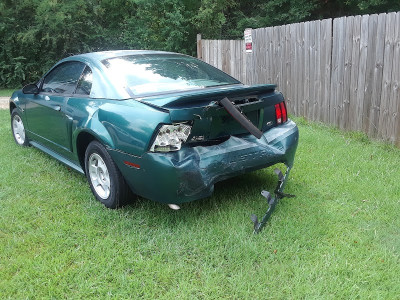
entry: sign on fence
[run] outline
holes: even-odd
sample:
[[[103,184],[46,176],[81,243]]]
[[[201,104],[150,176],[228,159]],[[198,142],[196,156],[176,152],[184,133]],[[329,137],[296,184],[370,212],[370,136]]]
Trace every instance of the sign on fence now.
[[[246,53],[252,53],[253,48],[252,47],[252,29],[250,28],[246,28],[244,32],[244,37]]]

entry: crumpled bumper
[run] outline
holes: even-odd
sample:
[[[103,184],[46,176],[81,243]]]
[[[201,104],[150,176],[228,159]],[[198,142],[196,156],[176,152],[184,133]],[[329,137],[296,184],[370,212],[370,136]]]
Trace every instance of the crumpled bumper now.
[[[280,162],[292,167],[298,142],[298,128],[294,122],[290,121],[284,124],[273,128],[264,133],[260,140],[251,135],[236,137],[232,136],[226,141],[218,145],[208,146],[185,147],[176,152],[166,153],[147,153],[141,157],[135,157],[116,151],[110,151],[111,155],[134,193],[145,198],[164,203],[172,203],[177,204],[211,196],[216,182],[241,174],[270,166]],[[127,160],[141,166],[133,169],[122,162]]]

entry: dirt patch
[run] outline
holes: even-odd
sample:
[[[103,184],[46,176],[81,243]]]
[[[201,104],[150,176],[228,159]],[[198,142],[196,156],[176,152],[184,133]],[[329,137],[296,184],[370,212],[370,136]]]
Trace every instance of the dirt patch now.
[[[0,97],[0,109],[7,109],[9,106],[9,97]]]

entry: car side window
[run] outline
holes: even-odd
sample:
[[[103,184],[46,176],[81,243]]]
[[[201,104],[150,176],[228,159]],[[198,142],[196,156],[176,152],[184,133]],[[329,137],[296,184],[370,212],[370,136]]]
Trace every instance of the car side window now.
[[[72,94],[75,90],[78,81],[81,75],[84,68],[85,68],[85,64],[80,62],[67,62],[58,66],[49,73],[45,78],[42,87],[42,92],[60,94]]]
[[[76,89],[75,94],[82,95],[90,95],[91,90],[92,86],[92,79],[93,81],[92,71],[87,65],[81,77],[78,82],[77,88]]]

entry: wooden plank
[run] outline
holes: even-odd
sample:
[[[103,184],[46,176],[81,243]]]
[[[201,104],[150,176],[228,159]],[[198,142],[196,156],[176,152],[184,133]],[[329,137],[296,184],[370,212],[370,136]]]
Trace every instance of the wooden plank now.
[[[265,28],[262,32],[262,47],[258,55],[261,60],[261,72],[258,77],[257,83],[269,83],[269,76],[268,72],[269,64],[269,43],[268,34],[269,28]]]
[[[293,33],[294,47],[294,60],[295,66],[294,71],[295,71],[293,79],[293,92],[296,98],[295,97],[294,107],[294,111],[295,115],[300,116],[300,112],[299,108],[300,106],[299,102],[303,100],[299,92],[299,87],[301,86],[301,82],[302,76],[299,76],[300,71],[301,73],[301,68],[300,61],[302,61],[300,43],[301,43],[300,39],[300,26],[302,26],[298,23],[293,26],[295,30],[294,35]]]
[[[317,72],[316,67],[317,63],[316,54],[317,40],[315,35],[316,33],[317,25],[318,21],[309,22],[309,26],[308,31],[309,33],[308,38],[309,68],[309,73],[308,96],[308,108],[307,119],[314,120],[315,110],[315,106],[316,100],[315,102],[316,95],[315,97],[316,89],[316,80],[317,82],[316,75]]]
[[[222,70],[222,40],[217,40],[216,44],[216,48],[217,54],[216,52],[217,62],[216,64],[217,68],[218,68]]]
[[[210,40],[208,40],[207,47],[208,45],[207,49],[208,55],[208,60],[211,65],[213,64],[213,59],[212,55],[213,53],[212,48],[213,50],[212,41]]]
[[[234,68],[235,68],[232,73],[234,77],[239,79],[240,81],[241,65],[241,47],[240,43],[237,43],[237,41],[234,41],[233,46],[234,44],[234,57],[231,59],[235,62],[234,64]]]
[[[230,50],[232,57],[231,55],[230,64],[230,75],[232,75],[235,79],[236,77],[237,62],[236,53],[236,46],[235,41],[232,41],[230,44],[231,49]]]
[[[303,73],[304,63],[303,58],[304,60],[303,48],[304,42],[302,32],[303,27],[302,23],[297,23],[295,27],[296,28],[295,39],[296,43],[295,44],[295,61],[296,65],[295,72],[296,70],[294,81],[295,85],[294,86],[294,92],[296,96],[295,112],[297,116],[301,116],[303,97],[303,86],[304,80]]]
[[[381,98],[382,82],[383,71],[384,49],[385,38],[386,20],[386,14],[379,14],[377,22],[377,33],[374,40],[375,48],[374,50],[375,54],[375,63],[373,68],[372,79],[372,90],[370,103],[371,103],[369,114],[369,122],[368,133],[370,137],[376,138],[378,130],[380,109]]]
[[[390,96],[392,85],[392,71],[394,67],[393,62],[395,35],[396,13],[391,13],[387,15],[385,35],[384,57],[383,66],[382,84],[380,109],[378,127],[377,137],[394,142],[394,140],[390,140],[391,135],[390,128],[390,116],[392,112],[390,110]]]
[[[245,45],[244,40],[242,41],[238,41],[239,49],[240,49],[241,65],[241,73],[240,77],[242,82],[245,82],[246,78],[246,72],[245,55]]]
[[[285,44],[284,53],[284,57],[283,82],[284,80],[282,92],[284,95],[286,100],[287,108],[289,113],[292,113],[291,108],[292,103],[291,82],[291,56],[290,39],[291,41],[290,32],[290,25],[285,25],[285,33],[284,38]]]
[[[396,143],[397,146],[400,147],[400,13],[397,13],[396,16],[395,31],[394,48],[393,59],[392,82],[390,98],[390,111],[392,112],[392,116],[390,119],[390,140]]]
[[[298,27],[298,36],[299,58],[299,62],[298,60],[299,67],[297,75],[297,81],[300,81],[298,85],[297,92],[299,96],[298,106],[297,109],[299,113],[299,116],[302,116],[304,111],[304,103],[305,105],[304,92],[305,78],[304,74],[305,64],[304,60],[305,54],[304,55],[305,49],[304,50],[305,38],[305,28],[304,23],[299,23],[297,27]]]
[[[330,91],[329,120],[329,124],[336,124],[336,111],[337,107],[338,91],[340,87],[339,84],[339,72],[341,43],[343,38],[341,30],[341,24],[344,18],[338,18],[333,20],[333,35],[332,58],[331,83]]]
[[[206,42],[205,40],[207,47],[207,55],[208,59],[207,62],[212,65],[213,64],[212,61],[212,47],[211,40],[207,40]]]
[[[288,82],[287,87],[288,85],[289,103],[289,108],[291,112],[295,115],[296,114],[295,109],[295,105],[297,97],[295,93],[295,39],[295,28],[293,24],[290,24],[288,29],[289,33],[288,49],[289,55],[290,73],[288,73]]]
[[[331,79],[332,57],[332,31],[333,23],[332,19],[327,19],[322,21],[321,26],[322,41],[321,52],[321,80],[322,78],[321,87],[322,85],[321,94],[321,113],[319,119],[325,123],[329,123],[330,99],[330,85]]]
[[[213,56],[214,60],[213,63],[214,67],[218,68],[218,43],[219,41],[217,40],[213,42]]]
[[[234,44],[235,50],[235,57],[234,59],[236,63],[235,64],[235,72],[233,73],[235,78],[239,78],[240,77],[241,69],[241,65],[240,61],[241,57],[241,46],[239,42],[238,44],[236,40]]]
[[[207,62],[206,58],[205,55],[206,57],[205,48],[206,40],[202,40],[201,46],[202,48],[201,53],[202,51],[202,56],[201,60],[205,61]]]
[[[341,117],[343,114],[343,101],[344,83],[345,61],[345,32],[346,22],[348,17],[344,17],[340,18],[339,27],[339,37],[336,37],[339,39],[338,44],[338,60],[337,77],[336,96],[334,106],[334,111],[335,117],[333,123],[334,124],[342,129],[344,127],[343,120]]]
[[[230,50],[229,43],[231,41],[223,40],[221,43],[222,48],[221,51],[222,52],[221,57],[221,70],[229,74],[231,74],[230,64],[229,61],[231,57],[231,52],[230,54],[231,48]]]
[[[304,41],[303,48],[303,62],[304,60],[303,76],[304,80],[303,85],[303,91],[302,110],[302,114],[306,119],[310,119],[309,112],[310,99],[309,95],[310,89],[310,49],[311,45],[310,36],[310,22],[304,22],[303,25],[304,38],[303,41]]]
[[[298,96],[296,92],[297,81],[296,80],[297,70],[298,66],[296,62],[297,57],[296,36],[297,29],[296,28],[296,24],[290,24],[290,37],[291,35],[290,44],[290,62],[291,66],[290,83],[290,89],[292,97],[291,105],[290,109],[294,115],[297,115],[297,111],[296,109]]]
[[[279,89],[281,92],[284,87],[284,76],[285,56],[285,26],[283,25],[284,26],[279,26],[277,29],[278,31],[279,49],[276,54],[276,58],[278,62],[278,73],[277,75],[278,79]]]
[[[265,55],[262,56],[266,59],[265,60],[263,66],[263,75],[264,75],[262,80],[261,83],[272,83],[272,78],[271,74],[272,64],[272,27],[269,27],[265,29],[265,34],[264,41],[266,49]]]
[[[359,56],[359,69],[357,83],[357,104],[356,113],[355,118],[356,130],[363,131],[364,113],[364,104],[365,84],[367,67],[368,51],[369,24],[369,20],[370,16],[364,15],[361,19],[360,47]]]
[[[368,53],[366,69],[365,76],[365,82],[363,112],[363,131],[368,133],[370,126],[370,118],[372,95],[373,85],[376,84],[373,80],[374,76],[376,61],[376,50],[375,46],[377,36],[378,22],[378,15],[374,14],[369,16],[368,39]]]
[[[202,59],[202,50],[201,39],[202,41],[201,36],[201,34],[197,34],[196,40],[197,38],[197,45],[196,43],[197,49],[197,58]]]
[[[263,42],[262,35],[263,29],[257,29],[259,30],[255,30],[257,38],[257,44],[253,39],[253,51],[250,55],[252,56],[253,62],[253,66],[252,64],[253,69],[252,84],[256,84],[260,75],[262,66],[262,59],[261,54],[263,51]]]
[[[348,129],[353,130],[358,130],[359,126],[357,125],[358,121],[356,117],[358,113],[357,108],[358,110],[358,100],[357,95],[358,85],[357,87],[359,73],[360,61],[360,47],[361,25],[361,16],[355,16],[353,21],[352,36],[352,44],[351,65],[352,63],[350,79],[349,104],[349,122]]]
[[[281,83],[281,46],[280,27],[282,26],[275,26],[273,28],[272,45],[273,49],[272,56],[272,83],[277,84],[278,89],[280,89]]]
[[[253,52],[251,53],[246,53],[244,54],[245,58],[246,68],[246,81],[245,83],[250,85],[255,83],[254,82],[254,73],[258,71],[255,67],[254,62],[254,56],[257,51],[256,47],[258,43],[258,37],[257,30],[252,30],[253,48]]]
[[[283,94],[285,98],[286,101],[288,101],[287,82],[287,78],[288,72],[287,74],[288,64],[288,56],[287,49],[288,51],[287,45],[288,40],[287,31],[288,25],[285,25],[281,27],[282,31],[281,30],[282,47],[281,56],[282,54],[281,63],[281,83],[280,90]]]
[[[344,56],[344,62],[343,85],[343,89],[342,94],[339,99],[342,103],[340,104],[342,109],[339,116],[339,124],[341,129],[350,129],[349,118],[350,96],[350,91],[351,87],[350,84],[351,80],[352,60],[353,35],[353,27],[354,17],[351,16],[346,18],[345,25],[344,50],[345,51]]]
[[[202,40],[202,51],[203,57],[202,59],[206,62],[208,63],[209,62],[208,51],[208,41],[206,40]]]
[[[312,121],[321,121],[319,118],[320,113],[319,112],[322,103],[321,102],[322,83],[321,76],[322,78],[321,71],[321,44],[322,40],[321,35],[321,21],[315,21],[314,36],[315,43],[314,56],[314,61],[315,61],[313,74],[313,79],[309,78],[313,84],[313,90],[312,99],[313,103],[312,116]]]

